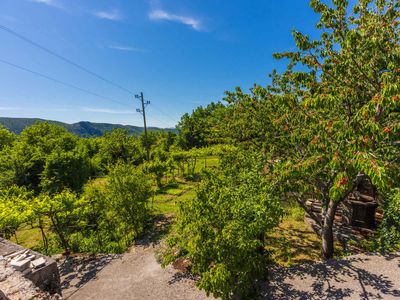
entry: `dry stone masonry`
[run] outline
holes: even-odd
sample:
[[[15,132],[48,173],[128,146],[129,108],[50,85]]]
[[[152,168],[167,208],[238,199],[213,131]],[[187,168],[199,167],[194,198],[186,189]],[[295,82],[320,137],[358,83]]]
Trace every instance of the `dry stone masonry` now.
[[[0,238],[0,290],[4,294],[0,298],[4,297],[12,299],[16,297],[16,295],[29,298],[33,296],[39,298],[38,295],[61,294],[59,271],[56,262],[52,259],[29,249],[26,249],[7,240]]]

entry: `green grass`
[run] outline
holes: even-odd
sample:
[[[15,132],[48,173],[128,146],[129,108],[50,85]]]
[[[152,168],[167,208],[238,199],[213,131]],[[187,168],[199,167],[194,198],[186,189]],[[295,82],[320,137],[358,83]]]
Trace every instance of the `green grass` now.
[[[219,164],[219,158],[215,156],[209,156],[211,157],[201,158],[197,159],[195,169],[195,173],[199,173],[205,169],[211,169],[217,167]]]
[[[279,265],[284,266],[291,266],[296,264],[320,260],[322,259],[322,255],[321,251],[322,247],[320,238],[315,233],[303,220],[297,220],[288,214],[281,222],[274,232],[268,236],[267,243],[268,244],[267,249],[272,251],[272,260]]]
[[[183,194],[179,196],[174,200],[178,201],[176,202],[183,201],[194,198],[195,196],[196,198],[196,192],[194,188],[191,190],[190,190]]]
[[[322,244],[321,239],[304,220],[305,211],[295,203],[287,203],[283,205],[285,214],[279,226],[268,236],[267,243],[268,244],[267,249],[272,252],[272,259],[276,264],[287,267],[298,264],[315,261],[319,261],[323,259],[322,252]],[[339,258],[342,253],[342,249],[339,244],[335,243],[335,252]]]
[[[11,241],[28,248],[30,248],[34,247],[38,245],[38,242],[40,242],[42,238],[41,234],[40,229],[36,228],[31,228],[31,226],[30,225],[26,225],[18,230],[16,234],[16,239],[14,235],[11,239]]]
[[[195,186],[191,183],[180,180],[176,187],[170,188],[166,188],[162,189],[159,193],[154,196],[152,203],[152,207],[155,214],[161,214],[170,216],[176,214],[178,210],[179,206],[178,204],[180,201],[184,201],[196,196],[195,190]]]

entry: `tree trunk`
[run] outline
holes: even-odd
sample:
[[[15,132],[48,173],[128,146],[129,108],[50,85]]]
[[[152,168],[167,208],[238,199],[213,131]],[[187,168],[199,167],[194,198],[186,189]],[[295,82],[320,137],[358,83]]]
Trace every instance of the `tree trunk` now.
[[[59,224],[58,219],[56,214],[53,215],[55,216],[51,215],[50,214],[50,218],[54,228],[60,240],[65,252],[65,255],[69,255],[70,253],[70,247],[68,242],[64,234],[57,224]]]
[[[324,259],[329,259],[333,257],[334,253],[334,244],[333,225],[334,219],[336,212],[338,204],[337,202],[330,200],[327,208],[324,215],[321,234],[322,242],[323,253]]]

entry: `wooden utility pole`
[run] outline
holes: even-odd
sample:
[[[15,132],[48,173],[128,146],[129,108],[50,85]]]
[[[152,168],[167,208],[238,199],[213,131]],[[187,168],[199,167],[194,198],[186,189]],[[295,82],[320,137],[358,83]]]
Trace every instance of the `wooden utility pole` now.
[[[146,118],[145,109],[146,105],[150,104],[150,101],[146,101],[145,103],[144,99],[143,92],[141,92],[140,95],[135,95],[135,99],[136,98],[140,99],[141,103],[141,109],[139,109],[135,110],[143,115],[144,126],[145,138],[144,144],[145,142],[146,156],[147,160],[149,161],[150,159],[149,148],[147,130]]]

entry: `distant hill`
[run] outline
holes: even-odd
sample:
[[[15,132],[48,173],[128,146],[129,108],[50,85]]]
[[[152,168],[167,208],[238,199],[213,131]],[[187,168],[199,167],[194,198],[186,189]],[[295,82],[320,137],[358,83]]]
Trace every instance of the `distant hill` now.
[[[37,122],[44,122],[46,121],[52,124],[56,124],[64,127],[70,132],[75,134],[81,137],[90,137],[101,136],[105,134],[106,132],[111,131],[115,128],[125,129],[130,134],[135,135],[139,135],[143,131],[143,127],[140,127],[128,125],[113,124],[105,123],[95,123],[86,121],[82,121],[77,123],[69,124],[57,121],[47,120],[36,118],[16,118],[0,117],[0,124],[9,130],[19,135],[23,130],[25,128]],[[176,131],[172,128],[165,128],[149,127],[148,130],[155,130]]]

